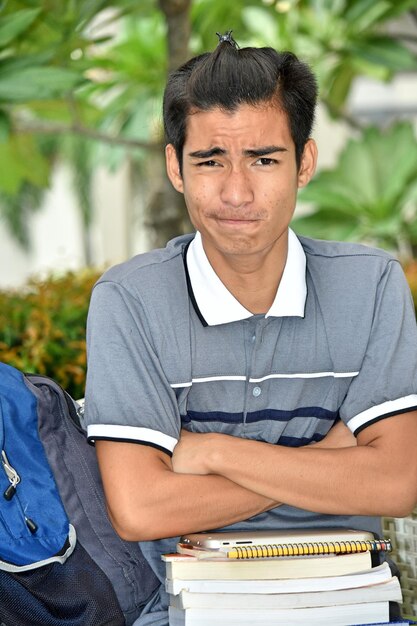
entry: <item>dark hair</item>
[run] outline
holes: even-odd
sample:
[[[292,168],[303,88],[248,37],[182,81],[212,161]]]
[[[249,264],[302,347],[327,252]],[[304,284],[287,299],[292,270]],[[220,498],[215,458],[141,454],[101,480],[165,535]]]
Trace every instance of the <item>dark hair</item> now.
[[[228,41],[221,40],[216,49],[211,53],[206,53],[192,58],[169,76],[164,95],[163,107],[164,125],[166,142],[174,146],[180,166],[182,166],[182,154],[186,136],[186,118],[195,110],[209,110],[216,107],[233,112],[242,104],[255,105],[270,101],[284,111],[288,119],[291,135],[295,145],[297,166],[299,166],[306,141],[310,136],[313,125],[317,95],[317,85],[315,77],[306,63],[300,61],[292,52],[278,52],[271,47],[257,48],[251,47],[239,48]]]

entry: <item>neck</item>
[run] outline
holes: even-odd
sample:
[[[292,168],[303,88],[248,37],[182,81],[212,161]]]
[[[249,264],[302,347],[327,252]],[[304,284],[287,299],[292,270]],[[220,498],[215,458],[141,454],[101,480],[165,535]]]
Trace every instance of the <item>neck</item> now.
[[[215,272],[226,287],[240,303],[253,314],[265,314],[273,304],[287,260],[288,244],[288,231],[277,240],[272,248],[257,254],[226,255],[211,251],[206,254]]]

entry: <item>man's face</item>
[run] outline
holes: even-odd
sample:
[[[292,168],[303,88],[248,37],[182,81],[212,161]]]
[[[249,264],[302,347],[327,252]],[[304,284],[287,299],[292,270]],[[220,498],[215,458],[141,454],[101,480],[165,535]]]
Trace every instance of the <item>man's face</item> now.
[[[169,145],[166,152],[168,173],[175,188],[184,194],[185,200],[193,225],[201,233],[204,248],[209,259],[220,258],[225,262],[239,255],[266,255],[278,246],[282,236],[286,238],[288,226],[294,212],[298,188],[308,183],[314,171],[316,152],[314,142],[307,142],[299,171],[296,166],[295,149],[285,114],[274,106],[265,104],[258,106],[242,105],[233,113],[225,112],[218,108],[207,111],[198,111],[188,116],[186,139],[184,146],[182,176],[173,146]]]

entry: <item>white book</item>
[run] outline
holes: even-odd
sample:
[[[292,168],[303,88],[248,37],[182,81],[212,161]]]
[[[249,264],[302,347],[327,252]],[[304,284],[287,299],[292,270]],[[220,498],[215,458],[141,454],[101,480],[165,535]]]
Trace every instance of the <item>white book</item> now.
[[[347,554],[318,556],[255,558],[246,560],[223,559],[200,560],[192,556],[180,554],[167,554],[160,557],[165,561],[167,578],[198,579],[268,580],[282,578],[313,578],[348,574],[368,570],[372,567],[370,551]]]
[[[267,594],[303,592],[313,592],[317,591],[352,588],[381,583],[390,579],[392,575],[388,565],[386,562],[376,567],[368,569],[359,573],[322,577],[278,579],[266,580],[220,580],[167,578],[165,584],[167,593],[178,594],[184,589],[191,592],[214,593],[237,593],[242,594],[253,593]]]
[[[374,624],[378,622],[389,622],[389,605],[388,601],[346,605],[289,609],[212,609],[200,608],[180,609],[173,607],[169,607],[169,626],[213,626],[217,624],[223,626],[288,626],[304,624],[311,626],[322,626],[326,624],[333,626],[349,626],[353,624]]]
[[[385,601],[402,602],[401,588],[397,576],[379,584],[362,587],[334,590],[327,590],[311,592],[264,594],[249,593],[245,594],[239,593],[199,593],[183,590],[177,595],[170,595],[170,605],[180,609],[196,608],[219,609],[283,609],[341,605]]]

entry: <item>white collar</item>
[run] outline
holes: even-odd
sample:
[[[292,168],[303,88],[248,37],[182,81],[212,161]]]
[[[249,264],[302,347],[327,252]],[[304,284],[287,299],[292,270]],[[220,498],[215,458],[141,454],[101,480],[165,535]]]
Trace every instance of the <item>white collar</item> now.
[[[186,256],[186,263],[191,291],[191,296],[195,304],[200,318],[209,326],[223,324],[250,318],[253,314],[240,304],[238,300],[232,295],[221,281],[210,264],[203,247],[201,235],[198,231],[189,245]],[[283,274],[273,303],[266,315],[275,317],[294,316],[304,317],[305,302],[307,292],[305,275],[306,267],[306,257],[300,242],[293,231],[289,229],[287,258]]]

